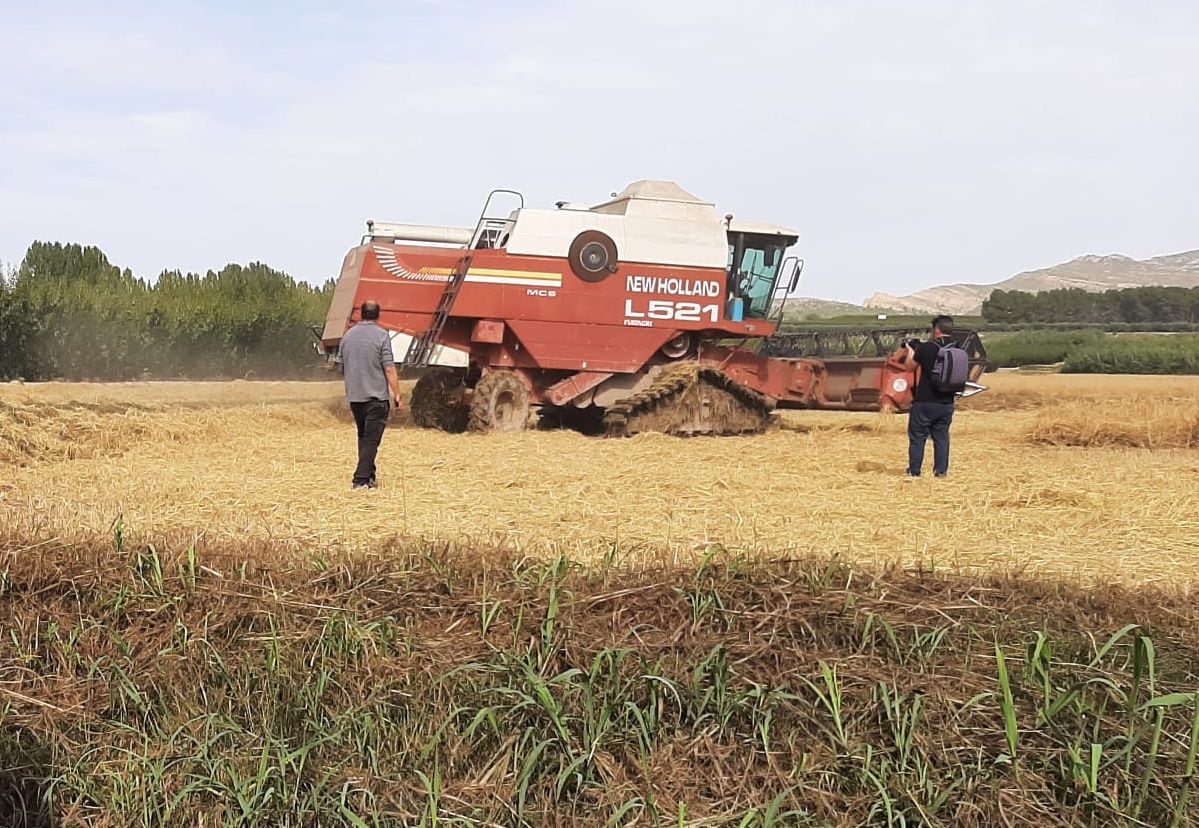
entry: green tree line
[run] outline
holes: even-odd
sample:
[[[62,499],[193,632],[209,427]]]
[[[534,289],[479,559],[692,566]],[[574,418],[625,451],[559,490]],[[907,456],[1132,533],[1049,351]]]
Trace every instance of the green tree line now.
[[[332,280],[316,289],[262,263],[234,264],[201,275],[167,270],[152,282],[135,277],[131,271],[113,265],[99,248],[74,244],[34,242],[17,268],[0,271],[0,378],[125,380],[145,377],[203,379],[239,377],[282,378],[301,376],[319,363],[312,327],[323,321],[332,289]]]
[[[1100,292],[1090,292],[1075,288],[1035,292],[995,290],[983,304],[982,314],[987,323],[1168,323],[1199,324],[1199,288],[1165,287],[1138,287]]]

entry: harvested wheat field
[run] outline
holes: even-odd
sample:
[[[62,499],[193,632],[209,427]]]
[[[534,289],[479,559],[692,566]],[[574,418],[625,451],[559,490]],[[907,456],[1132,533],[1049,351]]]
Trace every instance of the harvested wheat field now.
[[[713,550],[776,556],[837,556],[854,563],[917,565],[961,571],[1003,570],[1131,583],[1175,583],[1199,577],[1199,379],[1028,375],[989,374],[992,391],[962,405],[955,421],[953,468],[949,482],[904,479],[905,417],[824,412],[786,412],[765,436],[683,440],[651,435],[611,441],[560,430],[489,436],[443,434],[392,423],[380,452],[381,490],[348,492],[355,440],[335,383],[145,384],[5,387],[0,393],[0,457],[8,467],[0,488],[0,523],[20,537],[45,541],[90,541],[110,537],[118,519],[132,538],[259,542],[312,554],[377,550],[390,541],[439,540],[545,557],[564,552],[585,559],[613,558],[626,563],[689,562]],[[935,510],[912,507],[936,498]]]
[[[1199,826],[1199,617],[1193,604],[1199,566],[1198,379],[998,375],[988,378],[995,391],[961,406],[950,481],[904,480],[904,418],[807,412],[784,414],[765,436],[601,439],[558,430],[496,436],[437,434],[396,422],[383,441],[380,490],[349,492],[354,440],[337,384],[245,383],[0,386],[0,825],[24,828],[526,826]]]

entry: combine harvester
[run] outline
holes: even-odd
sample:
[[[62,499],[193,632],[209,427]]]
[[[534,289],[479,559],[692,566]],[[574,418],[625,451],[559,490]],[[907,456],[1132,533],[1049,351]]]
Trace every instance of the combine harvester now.
[[[925,331],[895,330],[792,334],[776,334],[784,302],[797,285],[803,262],[785,253],[799,238],[791,229],[719,216],[714,204],[697,199],[672,182],[640,181],[593,208],[562,202],[554,209],[525,209],[521,194],[499,189],[490,194],[475,229],[367,222],[367,235],[345,257],[321,338],[320,351],[335,360],[341,335],[355,322],[362,302],[373,298],[381,305],[380,323],[407,344],[402,366],[420,373],[410,406],[416,424],[449,430],[514,431],[525,429],[537,412],[542,421],[617,436],[653,431],[676,435],[760,433],[776,407],[859,411],[904,410],[910,406],[914,370],[901,361],[903,340]],[[985,369],[985,354],[976,334],[959,331],[958,340],[971,356],[970,380],[975,384]],[[513,199],[515,210],[492,216],[496,196]]]

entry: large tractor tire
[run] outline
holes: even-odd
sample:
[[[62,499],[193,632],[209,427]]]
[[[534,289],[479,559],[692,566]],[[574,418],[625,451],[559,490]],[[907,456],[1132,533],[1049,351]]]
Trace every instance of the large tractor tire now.
[[[465,374],[464,370],[449,368],[435,368],[420,377],[413,388],[410,407],[413,422],[419,427],[458,433],[466,430],[469,412],[464,400],[466,390],[463,382]]]
[[[492,433],[516,432],[526,430],[530,414],[530,391],[523,379],[512,370],[497,369],[489,372],[481,379],[475,388],[470,407],[468,427],[471,432]]]

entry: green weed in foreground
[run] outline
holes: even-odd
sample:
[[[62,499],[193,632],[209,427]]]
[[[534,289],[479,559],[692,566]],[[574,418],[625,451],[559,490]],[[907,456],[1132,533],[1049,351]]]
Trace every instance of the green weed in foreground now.
[[[838,564],[707,560],[697,569],[586,569],[565,559],[542,564],[426,548],[392,561],[366,560],[258,572],[229,551],[206,567],[204,549],[129,548],[122,534],[119,550],[66,548],[31,557],[5,553],[0,645],[0,824],[126,826],[697,825],[1198,825],[1193,803],[1199,732],[1196,673],[1199,633],[1190,602],[1158,594],[1076,590],[1003,578],[984,583],[923,574],[852,572]]]

